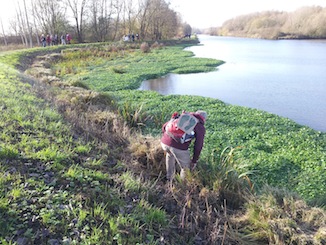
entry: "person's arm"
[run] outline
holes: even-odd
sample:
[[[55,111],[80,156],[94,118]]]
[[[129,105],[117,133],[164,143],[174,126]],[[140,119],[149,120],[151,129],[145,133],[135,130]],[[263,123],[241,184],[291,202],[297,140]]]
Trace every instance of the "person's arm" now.
[[[200,156],[202,148],[203,148],[205,134],[206,132],[204,125],[200,124],[199,126],[198,124],[198,128],[195,128],[195,135],[194,150],[193,154],[192,163],[194,165],[196,164]]]

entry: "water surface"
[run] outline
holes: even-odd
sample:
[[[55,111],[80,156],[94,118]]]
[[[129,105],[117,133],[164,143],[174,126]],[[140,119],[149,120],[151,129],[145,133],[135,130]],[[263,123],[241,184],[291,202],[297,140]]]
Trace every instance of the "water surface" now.
[[[268,40],[241,38],[202,36],[198,36],[202,45],[188,48],[198,57],[203,57],[219,59],[227,62],[219,67],[216,71],[208,73],[186,74],[179,75],[175,74],[169,74],[164,77],[143,82],[140,89],[145,90],[154,90],[165,95],[170,94],[197,95],[219,99],[230,104],[259,109],[285,117],[289,118],[300,124],[308,126],[314,129],[326,132],[326,40]]]

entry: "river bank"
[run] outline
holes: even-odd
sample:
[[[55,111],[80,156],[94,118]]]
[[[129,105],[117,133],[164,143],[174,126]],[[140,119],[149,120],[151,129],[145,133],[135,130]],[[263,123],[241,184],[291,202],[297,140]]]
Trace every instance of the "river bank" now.
[[[231,219],[227,210],[242,203],[242,197],[234,194],[247,190],[248,178],[257,186],[261,184],[254,177],[260,177],[298,189],[311,202],[317,202],[325,194],[316,192],[322,190],[324,178],[322,170],[326,135],[301,126],[290,120],[257,110],[227,105],[219,100],[196,96],[160,95],[155,92],[129,89],[130,84],[139,82],[145,77],[153,76],[153,68],[164,67],[157,75],[170,70],[184,72],[197,70],[199,65],[203,71],[214,69],[215,61],[208,59],[193,59],[192,54],[184,51],[182,47],[153,50],[149,55],[124,49],[105,57],[98,55],[96,49],[75,46],[74,50],[63,52],[58,62],[56,53],[54,63],[49,62],[51,55],[28,60],[38,60],[25,72],[39,78],[39,88],[19,81],[31,81],[24,75],[18,76],[2,69],[1,92],[2,109],[1,120],[3,129],[8,131],[0,136],[1,165],[8,181],[2,181],[1,192],[11,205],[2,206],[5,223],[0,228],[6,239],[40,242],[45,241],[76,242],[87,241],[91,244],[110,242],[132,243],[164,240],[171,244],[192,244],[199,240],[205,243],[228,241],[241,244],[246,234],[245,227],[253,227],[254,231],[261,231],[261,226],[254,227],[250,220],[242,219],[242,223]],[[169,189],[160,182],[161,169],[164,159],[159,147],[159,138],[161,126],[170,116],[173,111],[200,109],[208,111],[207,134],[203,154],[196,171],[186,184],[176,182],[174,188]],[[262,192],[266,194],[249,203],[253,207],[266,207],[284,213],[284,217],[293,217],[297,215],[284,212],[288,204],[301,203],[294,209],[308,215],[313,211],[321,218],[324,211],[309,208],[289,193],[269,189]],[[304,220],[305,227],[319,227],[313,237],[296,234],[289,235],[286,229],[262,228],[273,234],[280,234],[278,238],[312,241],[323,241],[322,229],[324,222]],[[49,69],[49,63],[53,73],[61,80],[50,84],[47,75],[42,69]],[[245,169],[255,158],[257,165],[253,176]],[[4,59],[7,63],[18,65],[20,54]],[[143,136],[137,138],[135,134],[128,135],[124,122],[128,123],[131,131],[141,132]],[[224,224],[237,230],[237,238],[228,235]],[[290,223],[301,231],[303,220],[299,219]],[[261,236],[254,241],[275,241],[274,237]],[[264,199],[273,200],[281,195],[284,202],[265,203]],[[92,127],[104,130],[107,134],[91,134]],[[279,217],[270,216],[265,222],[280,222]],[[24,220],[20,219],[15,213],[25,213]],[[69,115],[77,116],[73,122],[68,120]],[[137,72],[130,68],[140,63]],[[69,64],[78,69],[70,70]],[[32,93],[39,89],[37,97]],[[211,231],[220,235],[213,237]],[[160,64],[152,64],[154,59]]]

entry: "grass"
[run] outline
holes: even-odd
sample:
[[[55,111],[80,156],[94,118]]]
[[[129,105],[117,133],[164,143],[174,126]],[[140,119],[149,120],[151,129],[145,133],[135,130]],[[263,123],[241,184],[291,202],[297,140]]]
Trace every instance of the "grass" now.
[[[205,139],[206,144],[202,154],[200,166],[205,173],[213,173],[220,161],[219,156],[223,149],[229,146],[235,148],[239,147],[237,151],[237,161],[246,167],[245,171],[249,171],[253,173],[250,177],[256,187],[268,184],[275,186],[284,187],[299,193],[307,200],[314,202],[325,203],[326,191],[324,187],[326,183],[325,160],[326,134],[301,126],[290,120],[257,110],[242,107],[226,105],[218,100],[193,96],[162,96],[152,92],[132,91],[122,91],[117,94],[123,102],[127,101],[135,106],[143,103],[142,110],[152,117],[146,121],[146,125],[141,128],[144,133],[159,135],[161,123],[167,120],[174,111],[205,109],[208,113],[209,117],[206,124],[207,132]],[[206,183],[210,186],[214,183]],[[212,158],[216,154],[218,155]]]
[[[173,46],[166,49],[154,49],[150,52],[145,54],[139,50],[135,49],[123,49],[112,52],[109,58],[105,56],[97,56],[98,48],[87,47],[79,51],[75,49],[65,51],[62,58],[63,60],[53,66],[54,73],[64,79],[68,82],[72,80],[75,82],[76,75],[79,82],[83,82],[88,88],[98,91],[114,91],[128,89],[135,89],[139,87],[142,80],[146,78],[156,78],[164,75],[170,72],[175,73],[190,73],[210,71],[223,62],[210,59],[193,59],[191,52],[181,51],[185,46]],[[110,46],[103,46],[103,49],[110,49]],[[183,60],[182,65],[180,65],[180,60]]]
[[[54,110],[44,101],[33,95],[31,86],[18,82],[19,78],[12,74],[9,79],[2,79],[1,102],[2,107],[1,120],[1,164],[2,168],[1,183],[1,195],[2,199],[1,219],[7,222],[0,228],[3,239],[23,239],[28,243],[45,243],[50,236],[54,239],[64,239],[65,236],[70,237],[70,242],[78,244],[84,235],[89,233],[95,242],[96,232],[102,223],[95,225],[94,230],[86,228],[90,226],[89,221],[85,221],[92,209],[92,205],[84,202],[99,192],[103,193],[102,198],[115,196],[109,190],[105,191],[105,187],[110,185],[111,179],[102,172],[82,167],[77,164],[82,164],[99,159],[97,150],[93,150],[97,144],[91,141],[84,143],[82,137],[74,135],[71,127],[67,126],[60,114]]]
[[[270,244],[322,244],[326,241],[324,237],[320,237],[319,234],[325,232],[325,211],[319,208],[312,208],[308,206],[294,194],[284,190],[267,187],[263,189],[263,191],[259,199],[254,198],[246,203],[246,213],[241,217],[237,217],[237,219],[241,220],[241,228],[244,232],[244,237],[249,238],[254,241],[265,240]],[[324,227],[324,228],[315,229],[311,234],[307,236],[303,235],[309,226],[318,227]]]
[[[217,100],[195,96],[162,96],[154,92],[132,90],[145,78],[159,76],[165,72],[210,71],[220,62],[207,59],[194,59],[191,53],[182,51],[183,46],[159,48],[147,53],[139,52],[137,48],[110,44],[70,46],[59,60],[57,55],[44,56],[45,52],[59,52],[55,49],[38,49],[0,54],[0,130],[0,241],[4,244],[24,243],[29,244],[192,244],[196,243],[209,244],[323,244],[325,240],[325,209],[308,205],[302,198],[311,203],[325,203],[325,134],[300,126],[289,120],[256,110],[234,106],[229,106]],[[179,179],[172,185],[164,185],[161,178],[164,174],[164,156],[159,144],[160,126],[174,112],[182,109],[191,110],[204,109],[208,111],[207,132],[204,150],[196,171],[189,173],[184,183]],[[53,69],[39,77],[31,67],[27,72],[34,75],[38,80],[19,73],[14,67],[26,68],[32,66],[34,56],[41,55],[52,60]],[[62,76],[59,80],[43,79],[46,74]],[[48,69],[43,62],[38,68]],[[267,183],[273,187],[263,187]]]

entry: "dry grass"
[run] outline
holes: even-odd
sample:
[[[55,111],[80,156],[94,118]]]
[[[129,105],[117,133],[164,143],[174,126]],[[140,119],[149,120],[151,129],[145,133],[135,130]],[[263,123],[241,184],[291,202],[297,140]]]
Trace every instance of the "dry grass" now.
[[[25,47],[27,46],[20,44],[9,44],[7,45],[0,45],[0,52],[9,51],[23,49],[27,48]]]
[[[151,136],[143,136],[139,134],[134,134],[130,139],[130,144],[129,148],[133,157],[137,160],[137,162],[141,163],[142,167],[148,169],[147,173],[153,177],[157,176],[156,177],[160,176],[163,171],[165,171],[165,160],[164,153],[160,145],[160,140]]]
[[[141,51],[144,53],[148,53],[150,51],[150,47],[148,43],[147,42],[143,42],[140,47]]]
[[[51,69],[48,68],[48,62],[52,62],[61,57],[57,55],[50,55],[38,56],[32,66],[25,72],[29,75],[38,78],[38,81],[34,80],[33,82],[39,84],[35,88],[40,96],[52,102],[64,116],[69,121],[74,125],[76,129],[89,137],[99,139],[112,145],[119,145],[124,146],[130,136],[130,130],[126,125],[126,124],[118,115],[115,111],[114,99],[109,95],[91,91],[83,88],[71,86],[60,81],[57,77],[53,76]]]
[[[233,217],[232,224],[245,234],[242,239],[259,243],[260,242],[264,242],[267,244],[325,244],[326,240],[326,236],[325,232],[326,226],[326,215],[323,209],[314,207],[310,207],[302,200],[295,195],[286,191],[269,187],[266,187],[262,194],[257,199],[257,196],[252,196],[245,205],[245,213],[241,216]]]

